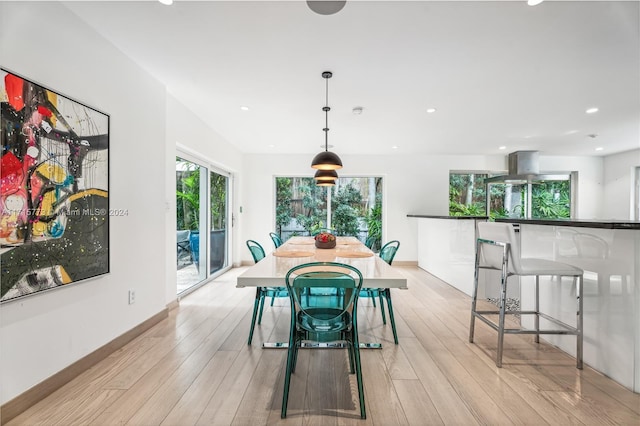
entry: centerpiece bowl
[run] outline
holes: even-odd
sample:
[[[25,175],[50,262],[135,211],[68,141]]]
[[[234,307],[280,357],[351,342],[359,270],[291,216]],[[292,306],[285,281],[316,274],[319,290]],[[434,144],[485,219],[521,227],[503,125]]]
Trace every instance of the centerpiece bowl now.
[[[320,249],[331,249],[336,247],[336,236],[332,234],[323,232],[318,234],[314,237],[315,241],[315,246]]]

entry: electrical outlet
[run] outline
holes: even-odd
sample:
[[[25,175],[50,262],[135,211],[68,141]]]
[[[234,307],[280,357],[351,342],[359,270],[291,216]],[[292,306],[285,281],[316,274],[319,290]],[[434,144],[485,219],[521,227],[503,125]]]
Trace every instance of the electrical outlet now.
[[[130,289],[128,293],[129,299],[129,303],[130,305],[135,303],[136,295],[135,290]]]

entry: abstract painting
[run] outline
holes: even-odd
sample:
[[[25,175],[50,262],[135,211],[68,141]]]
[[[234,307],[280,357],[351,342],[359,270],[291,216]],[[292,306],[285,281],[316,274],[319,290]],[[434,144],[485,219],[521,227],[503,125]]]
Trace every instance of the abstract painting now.
[[[1,134],[0,182],[0,302],[5,302],[97,276],[109,272],[109,116],[10,72],[0,69]]]

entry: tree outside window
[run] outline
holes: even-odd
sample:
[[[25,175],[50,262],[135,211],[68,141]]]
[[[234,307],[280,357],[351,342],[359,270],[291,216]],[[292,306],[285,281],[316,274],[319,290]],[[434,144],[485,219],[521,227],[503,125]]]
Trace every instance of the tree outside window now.
[[[451,172],[449,182],[449,216],[485,216],[487,203],[487,185],[489,189],[489,217],[494,218],[527,218],[527,192],[531,187],[531,218],[547,218],[552,219],[569,218],[571,213],[571,181],[570,173],[565,174],[567,179],[538,182],[531,184],[517,184],[495,183],[488,185],[483,181],[488,177],[500,174],[494,173]]]
[[[364,242],[369,236],[380,247],[382,231],[382,177],[339,178],[335,187],[318,187],[313,178],[291,177],[276,177],[276,229],[284,240],[294,235],[311,235],[323,228],[330,228],[339,236],[355,236]]]

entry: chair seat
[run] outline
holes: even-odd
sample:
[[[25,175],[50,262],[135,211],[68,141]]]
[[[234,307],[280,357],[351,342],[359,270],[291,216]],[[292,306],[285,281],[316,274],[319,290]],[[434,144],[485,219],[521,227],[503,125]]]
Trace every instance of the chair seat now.
[[[522,271],[516,275],[525,275],[529,276],[534,275],[556,275],[575,276],[583,274],[583,270],[577,267],[560,262],[545,259],[531,258],[521,258],[521,265]]]
[[[319,331],[323,332],[338,331],[348,329],[351,321],[351,317],[348,312],[343,312],[342,310],[333,308],[307,308],[306,313],[300,312],[298,314],[298,323],[301,328],[305,330],[315,332]]]

